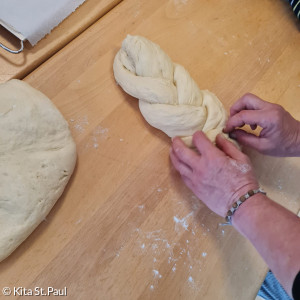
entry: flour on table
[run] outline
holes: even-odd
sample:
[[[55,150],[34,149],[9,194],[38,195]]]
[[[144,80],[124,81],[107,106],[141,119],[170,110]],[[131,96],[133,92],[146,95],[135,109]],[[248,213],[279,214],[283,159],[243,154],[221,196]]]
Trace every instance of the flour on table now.
[[[173,217],[173,219],[175,223],[175,229],[178,230],[178,225],[179,225],[184,229],[187,231],[189,226],[188,220],[193,214],[193,212],[190,212],[189,214],[182,218],[181,219],[176,216]]]
[[[109,132],[109,128],[101,127],[103,126],[100,125],[96,126],[92,133],[92,134],[90,137],[90,139],[86,145],[86,149],[87,148],[93,147],[94,149],[98,149],[100,145],[100,143],[105,141],[108,140],[109,136],[108,134]]]
[[[69,121],[71,121],[73,126],[75,130],[81,133],[84,132],[85,128],[89,125],[88,118],[87,116],[84,116],[79,118],[76,120],[72,119]]]

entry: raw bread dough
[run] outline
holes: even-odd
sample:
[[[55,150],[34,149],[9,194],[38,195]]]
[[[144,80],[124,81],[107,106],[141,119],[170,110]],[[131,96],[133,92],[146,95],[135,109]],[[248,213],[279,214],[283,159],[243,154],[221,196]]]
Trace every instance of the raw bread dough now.
[[[116,80],[125,91],[132,96],[139,99],[139,107],[142,114],[148,123],[164,132],[170,137],[181,136],[184,141],[188,146],[192,147],[192,135],[198,130],[205,132],[209,139],[214,142],[217,134],[222,133],[227,117],[226,112],[222,104],[216,96],[207,90],[200,90],[195,82],[187,71],[180,65],[172,62],[169,56],[156,44],[141,36],[134,36],[128,35],[122,44],[122,48],[118,52],[115,57],[113,67]]]
[[[24,82],[17,80],[12,80],[6,83],[0,84],[0,262],[14,251],[33,231],[45,218],[57,200],[61,195],[74,169],[76,161],[76,147],[69,130],[68,125],[61,114],[47,97]]]

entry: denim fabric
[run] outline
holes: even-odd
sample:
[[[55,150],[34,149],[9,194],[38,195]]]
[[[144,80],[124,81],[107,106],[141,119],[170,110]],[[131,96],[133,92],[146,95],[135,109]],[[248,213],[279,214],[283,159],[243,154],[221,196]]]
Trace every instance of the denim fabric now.
[[[259,296],[266,300],[292,300],[277,280],[271,271],[269,271],[258,293],[258,297]]]

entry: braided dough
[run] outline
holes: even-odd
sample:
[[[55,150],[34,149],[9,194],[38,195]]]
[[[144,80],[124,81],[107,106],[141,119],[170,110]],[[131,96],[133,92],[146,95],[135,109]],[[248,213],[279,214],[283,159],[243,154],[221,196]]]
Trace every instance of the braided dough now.
[[[166,133],[169,137],[180,136],[188,146],[192,147],[192,136],[195,131],[200,130],[206,133],[209,139],[214,143],[217,134],[221,133],[227,118],[226,112],[222,104],[216,96],[207,90],[200,90],[195,82],[183,66],[172,62],[169,56],[156,44],[141,36],[134,36],[128,35],[122,44],[122,48],[118,52],[115,57],[113,66],[115,79],[125,91],[132,96],[139,99],[139,107],[142,114],[148,123]]]
[[[33,231],[45,218],[61,195],[73,172],[76,160],[76,148],[66,121],[50,100],[43,94],[20,80],[12,80],[6,83],[0,84],[0,262],[14,251]]]

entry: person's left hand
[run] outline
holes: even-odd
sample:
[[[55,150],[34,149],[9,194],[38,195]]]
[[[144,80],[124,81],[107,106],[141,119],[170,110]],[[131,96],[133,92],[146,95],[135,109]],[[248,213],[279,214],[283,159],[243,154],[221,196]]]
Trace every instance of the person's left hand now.
[[[251,163],[248,157],[240,151],[229,141],[220,135],[217,136],[216,142],[217,148],[210,142],[203,132],[199,131],[193,135],[193,143],[198,150],[199,154],[185,146],[182,140],[177,137],[173,139],[172,147],[170,153],[171,160],[174,166],[181,175],[184,182],[194,193],[201,200],[213,211],[219,215],[225,217],[227,212],[235,201],[250,190],[258,188],[258,183],[253,172]]]

